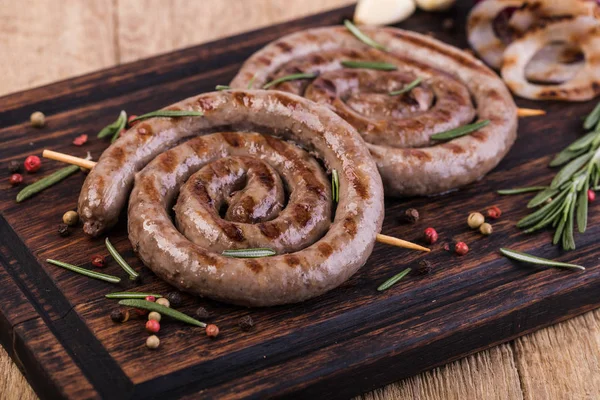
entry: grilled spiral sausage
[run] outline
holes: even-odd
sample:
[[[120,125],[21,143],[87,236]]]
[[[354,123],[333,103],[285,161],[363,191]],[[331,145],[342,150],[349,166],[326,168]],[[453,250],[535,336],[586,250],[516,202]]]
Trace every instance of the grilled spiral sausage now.
[[[319,295],[341,284],[363,265],[371,252],[383,218],[383,189],[376,167],[355,130],[334,113],[295,95],[265,91],[228,91],[200,95],[172,105],[166,109],[203,111],[204,117],[154,118],[139,122],[106,150],[86,179],[80,195],[79,208],[86,233],[97,236],[114,224],[131,191],[128,210],[128,231],[132,246],[145,265],[170,284],[191,293],[245,306],[266,306],[297,302]],[[278,253],[273,257],[253,259],[229,258],[220,253],[226,249],[242,249],[252,247],[270,247]],[[311,155],[318,157],[329,170],[337,170],[340,177],[339,203],[333,208],[329,180],[321,165]],[[174,205],[178,230],[169,215]],[[279,138],[287,139],[302,145],[305,149]]]
[[[388,51],[381,51],[365,45],[342,26],[312,29],[288,35],[267,45],[248,59],[230,85],[235,88],[246,87],[251,80],[256,88],[283,76],[298,73],[310,73],[318,75],[315,79],[288,81],[272,86],[273,89],[295,93],[329,107],[353,125],[364,138],[382,176],[386,195],[397,196],[439,194],[470,183],[480,178],[496,166],[510,148],[516,137],[517,121],[516,107],[504,83],[482,63],[466,53],[424,35],[393,28],[362,28],[363,32],[378,43],[386,47]],[[489,119],[492,123],[472,134],[443,143],[435,143],[429,138],[434,134],[471,123],[476,116],[479,121]],[[361,68],[344,68],[343,61],[366,61],[393,64],[397,70],[385,71]],[[423,78],[422,83],[411,91],[397,96],[390,96],[389,92],[397,91],[417,78]]]

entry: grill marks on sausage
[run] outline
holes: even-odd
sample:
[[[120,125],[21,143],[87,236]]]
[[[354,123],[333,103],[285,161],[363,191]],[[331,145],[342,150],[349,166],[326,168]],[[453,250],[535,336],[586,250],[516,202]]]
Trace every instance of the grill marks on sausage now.
[[[328,243],[323,241],[323,242],[318,243],[317,247],[322,256],[326,258],[330,256],[333,252],[333,247],[329,244]]]
[[[257,274],[261,272],[263,269],[263,267],[261,263],[255,260],[245,260],[245,263],[246,267],[253,271],[253,272]]]
[[[262,223],[258,224],[259,229],[264,236],[268,238],[273,240],[277,239],[281,236],[282,232],[280,228],[273,222],[264,222],[266,223]]]
[[[177,157],[173,152],[169,151],[168,151],[160,155],[160,165],[163,171],[169,173],[170,173],[174,172],[177,167],[179,163]]]
[[[114,147],[110,153],[110,157],[116,164],[116,168],[122,168],[125,163],[126,159],[126,155],[124,149],[120,147]]]
[[[356,223],[354,219],[350,217],[346,217],[344,220],[344,226],[346,233],[352,237],[356,236],[357,232],[357,227]]]

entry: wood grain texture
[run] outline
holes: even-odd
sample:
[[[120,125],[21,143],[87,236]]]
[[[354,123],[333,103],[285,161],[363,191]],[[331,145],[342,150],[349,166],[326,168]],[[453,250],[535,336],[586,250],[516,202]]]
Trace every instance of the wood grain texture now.
[[[506,345],[472,356],[389,386],[372,393],[368,398],[430,398],[435,399],[458,398],[522,398],[519,380],[520,375],[525,398],[594,398],[599,396],[599,386],[593,378],[598,369],[598,340],[597,327],[600,316],[595,311],[519,339],[514,343],[515,351]],[[252,0],[238,3],[238,7],[250,7],[242,13],[230,12],[223,3],[237,3],[233,1],[211,3],[209,7],[203,4],[201,12],[178,14],[177,26],[173,27],[173,20],[156,15],[139,1],[117,2],[112,14],[97,18],[106,18],[105,25],[114,21],[111,41],[95,32],[83,29],[76,32],[82,37],[72,39],[93,42],[95,46],[116,42],[112,63],[131,60],[233,33],[263,25],[274,23],[282,15],[297,16],[314,6],[316,11],[335,6],[341,2],[323,0],[318,2],[304,1],[296,8],[296,3],[286,2],[285,7],[276,2],[274,8],[267,8],[264,1]],[[7,82],[0,82],[0,94],[20,89],[13,80],[22,82],[42,70],[45,63],[60,62],[51,51],[40,55],[30,62],[19,64],[19,76]],[[4,34],[3,26],[8,26],[7,33],[26,34],[20,52],[39,42],[39,38],[27,32],[36,28],[26,24],[15,25],[1,24],[0,31]],[[10,384],[11,398],[26,396],[32,391],[24,386]],[[26,82],[25,85],[34,85],[84,72],[69,69],[52,79]],[[150,28],[141,22],[142,18],[158,23],[155,27],[163,36],[156,38]],[[73,14],[87,14],[91,6],[81,7],[71,7]],[[80,118],[92,118],[97,109],[92,105]],[[389,232],[404,233],[406,227],[397,228],[394,223],[388,226]],[[20,136],[15,141],[27,149],[29,140]],[[48,48],[61,55],[60,44],[53,42]],[[541,134],[552,132],[550,123],[539,127]],[[67,136],[76,134],[76,129],[68,131],[68,123],[57,129],[66,130]],[[16,7],[5,7],[1,12],[4,19],[6,13],[15,12]],[[110,64],[96,66],[93,56],[88,70],[97,69]],[[48,221],[56,217],[50,211],[40,221]],[[77,280],[63,273],[60,277],[76,284]],[[72,150],[68,140],[63,140],[64,150]],[[538,169],[543,168],[543,162],[530,166]],[[157,47],[147,53],[147,46],[153,46],[156,41]],[[106,113],[106,119],[110,120],[113,110]],[[68,66],[69,57],[64,57],[63,64]],[[577,340],[573,340],[573,332],[579,332]],[[44,2],[31,1],[32,7]],[[14,130],[15,134],[25,126],[21,125]],[[121,241],[119,245],[127,247],[127,241]],[[570,329],[561,329],[562,325],[568,325]],[[568,352],[562,351],[568,342]],[[254,13],[260,6],[263,12]],[[270,9],[279,10],[270,15]],[[576,374],[582,380],[572,379]],[[565,369],[570,373],[560,375]],[[36,131],[27,132],[31,137]],[[146,99],[147,106],[153,103]],[[18,376],[13,366],[13,375]],[[242,14],[244,18],[234,20]],[[84,238],[74,238],[83,242]],[[115,109],[122,105],[117,103]]]

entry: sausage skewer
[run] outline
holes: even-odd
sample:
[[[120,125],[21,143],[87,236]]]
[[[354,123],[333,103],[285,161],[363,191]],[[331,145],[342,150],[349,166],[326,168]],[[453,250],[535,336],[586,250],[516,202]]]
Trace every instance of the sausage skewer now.
[[[84,168],[91,169],[96,165],[97,162],[54,151],[45,149],[43,152],[42,157],[70,164],[79,166]],[[398,247],[414,250],[428,252],[432,251],[430,249],[408,241],[387,235],[379,234],[377,236],[377,241],[381,243]]]

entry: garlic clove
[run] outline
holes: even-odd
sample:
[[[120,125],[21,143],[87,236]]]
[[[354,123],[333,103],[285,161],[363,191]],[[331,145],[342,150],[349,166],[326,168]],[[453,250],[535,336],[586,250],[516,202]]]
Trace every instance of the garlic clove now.
[[[355,10],[354,18],[354,22],[358,24],[371,25],[383,25],[392,24],[403,21],[412,15],[416,9],[415,0],[359,0]]]
[[[415,0],[417,6],[421,9],[425,11],[444,11],[450,8],[455,2],[455,0]]]

